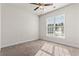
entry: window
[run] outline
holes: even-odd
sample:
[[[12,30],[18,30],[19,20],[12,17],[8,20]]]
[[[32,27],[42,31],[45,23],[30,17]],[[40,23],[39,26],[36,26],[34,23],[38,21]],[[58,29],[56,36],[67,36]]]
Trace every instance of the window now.
[[[54,17],[52,17],[48,19],[48,34],[53,34],[54,32]]]
[[[64,36],[64,22],[65,18],[64,15],[59,15],[57,16],[53,16],[48,18],[47,21],[47,31],[48,35],[57,36]]]

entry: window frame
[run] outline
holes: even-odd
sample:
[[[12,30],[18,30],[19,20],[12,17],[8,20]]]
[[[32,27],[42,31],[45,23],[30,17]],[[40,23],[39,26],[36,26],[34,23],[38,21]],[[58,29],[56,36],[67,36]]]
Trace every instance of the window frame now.
[[[61,38],[65,39],[65,14],[59,14],[61,15],[51,16],[46,19],[46,36],[50,37]],[[55,28],[56,26],[57,27],[56,25],[55,27],[55,21],[54,22],[54,34],[49,34],[48,31],[48,19],[52,17],[54,17],[54,21],[56,16],[57,17],[58,16],[63,16],[64,17],[64,21],[63,24],[64,22],[63,28],[64,26],[64,36],[56,36],[55,33]],[[59,27],[60,27],[59,25],[58,28]]]

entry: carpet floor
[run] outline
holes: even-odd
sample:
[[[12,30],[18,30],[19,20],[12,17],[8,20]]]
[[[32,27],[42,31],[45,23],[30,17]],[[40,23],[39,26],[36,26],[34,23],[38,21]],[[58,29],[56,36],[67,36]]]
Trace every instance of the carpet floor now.
[[[3,56],[79,56],[79,49],[77,48],[71,47],[64,45],[52,42],[43,40],[34,40],[36,41],[32,41],[20,44],[12,46],[6,47],[1,49],[0,55]]]

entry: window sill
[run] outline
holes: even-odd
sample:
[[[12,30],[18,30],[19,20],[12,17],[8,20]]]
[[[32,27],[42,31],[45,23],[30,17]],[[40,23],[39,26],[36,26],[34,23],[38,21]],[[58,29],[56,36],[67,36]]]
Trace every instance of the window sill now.
[[[65,36],[57,36],[48,34],[47,37],[59,38],[65,39]]]

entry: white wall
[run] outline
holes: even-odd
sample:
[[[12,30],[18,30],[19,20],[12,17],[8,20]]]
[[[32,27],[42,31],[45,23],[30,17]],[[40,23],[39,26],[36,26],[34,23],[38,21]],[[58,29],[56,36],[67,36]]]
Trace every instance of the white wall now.
[[[0,46],[4,47],[11,46],[12,45],[21,43],[29,41],[36,40],[39,38],[39,34],[38,36],[39,32],[38,34],[39,29],[38,31],[39,27],[38,28],[39,25],[38,20],[39,22],[38,16],[35,15],[31,12],[29,10],[30,7],[25,6],[27,7],[22,6],[22,3],[21,5],[19,4],[2,4],[2,29],[1,27],[2,31],[2,40],[1,41],[2,45]]]
[[[0,5],[0,51],[1,49],[1,3]]]
[[[79,4],[73,4],[69,6],[67,6],[65,7],[54,11],[44,15],[40,16],[40,33],[39,31],[40,35],[40,39],[48,40],[51,41],[64,44],[69,45],[74,47],[78,47],[79,49]],[[65,14],[65,39],[61,38],[50,37],[46,36],[46,18],[48,18],[50,16],[60,15],[61,14]]]

